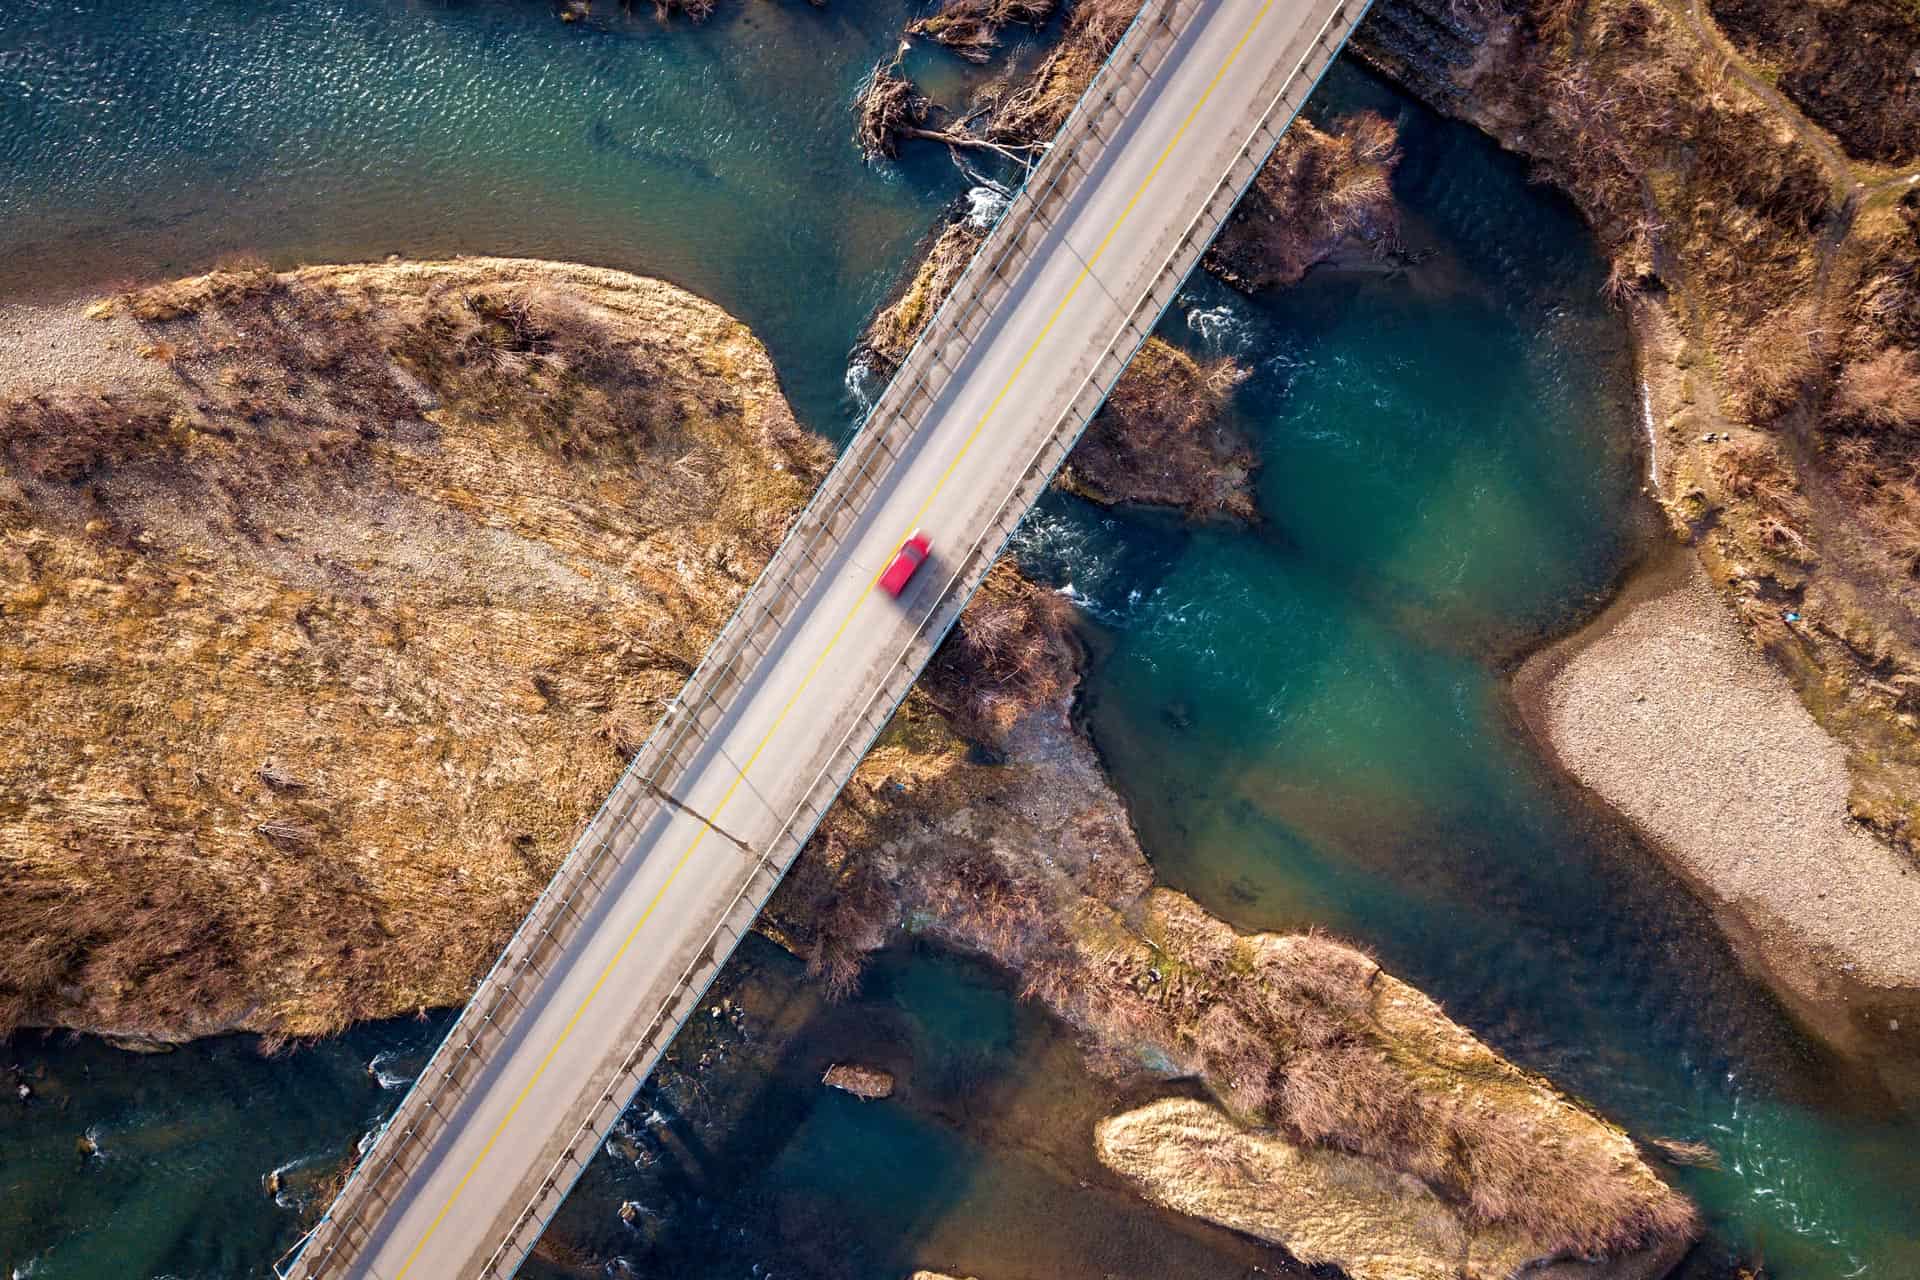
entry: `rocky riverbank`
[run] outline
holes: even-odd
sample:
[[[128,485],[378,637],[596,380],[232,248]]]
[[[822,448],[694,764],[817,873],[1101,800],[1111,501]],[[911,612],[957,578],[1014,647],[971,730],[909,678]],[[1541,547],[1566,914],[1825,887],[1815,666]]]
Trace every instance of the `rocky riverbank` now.
[[[1187,1077],[1201,1081],[1216,1100],[1218,1143],[1137,1135],[1126,1148],[1102,1146],[1103,1159],[1156,1199],[1282,1244],[1298,1257],[1333,1262],[1353,1277],[1393,1277],[1410,1256],[1429,1274],[1446,1274],[1470,1246],[1487,1254],[1486,1276],[1568,1256],[1611,1259],[1612,1274],[1658,1274],[1696,1230],[1691,1206],[1650,1172],[1625,1135],[1504,1061],[1361,953],[1320,936],[1241,935],[1184,896],[1159,887],[1091,746],[1070,718],[1077,673],[1067,620],[1053,598],[1002,569],[937,665],[875,747],[770,906],[764,926],[835,989],[852,989],[865,956],[904,932],[932,938],[1007,966],[1025,993],[1080,1030],[1095,1067],[1119,1079]],[[1303,1202],[1334,1195],[1353,1201],[1339,1220],[1277,1212],[1253,1226],[1198,1187],[1236,1164],[1241,1145],[1292,1151],[1285,1191]],[[993,654],[1028,653],[1028,676],[993,681],[1017,700],[995,720],[950,718]],[[1450,1225],[1413,1238],[1392,1259],[1358,1243],[1390,1234],[1426,1200],[1446,1202]],[[1360,1175],[1372,1191],[1355,1199],[1349,1188]]]
[[[213,274],[24,319],[0,358],[10,396],[0,407],[1,704],[11,731],[0,748],[0,861],[4,862],[0,1031],[22,1022],[168,1040],[238,1028],[294,1037],[464,999],[823,472],[830,451],[795,424],[759,342],[720,309],[659,281],[548,263],[479,260]]]
[[[1581,207],[1614,265],[1607,291],[1632,317],[1645,389],[1651,484],[1677,540],[1689,544],[1706,574],[1632,630],[1648,659],[1655,634],[1712,636],[1713,664],[1673,655],[1659,705],[1602,703],[1638,665],[1626,640],[1564,673],[1560,703],[1628,721],[1576,728],[1565,714],[1544,730],[1579,775],[1658,840],[1711,902],[1747,902],[1748,913],[1719,912],[1751,965],[1781,991],[1809,1026],[1845,1050],[1882,1042],[1895,1011],[1920,995],[1899,939],[1920,936],[1920,918],[1895,891],[1847,928],[1885,927],[1845,945],[1811,945],[1834,932],[1833,906],[1805,876],[1787,876],[1768,893],[1768,923],[1754,922],[1756,868],[1804,867],[1821,878],[1865,884],[1920,876],[1912,830],[1920,786],[1920,598],[1914,571],[1920,503],[1910,479],[1920,408],[1920,200],[1908,119],[1883,93],[1868,92],[1920,39],[1920,20],[1892,5],[1819,6],[1817,15],[1771,0],[1695,4],[1616,0],[1578,6],[1546,0],[1449,5],[1427,0],[1384,0],[1355,41],[1366,58],[1439,109],[1465,118],[1525,157]],[[1694,751],[1722,733],[1737,689],[1769,730],[1745,745],[1743,763],[1704,771]],[[1637,781],[1601,759],[1600,738],[1614,734],[1645,751]],[[1778,813],[1767,808],[1774,783],[1810,770],[1819,783]],[[1748,658],[1760,652],[1789,683],[1810,721],[1792,711]],[[1681,792],[1725,821],[1718,833],[1673,811]],[[1765,942],[1798,936],[1791,959]],[[1834,779],[1843,777],[1844,809],[1832,813]],[[1730,625],[1742,636],[1739,650],[1719,648]],[[1845,820],[1886,842],[1855,838]],[[1805,38],[1815,18],[1827,38]]]
[[[1561,765],[1647,834],[1709,903],[1748,966],[1765,975],[1801,1020],[1851,1056],[1874,1065],[1897,1093],[1920,1093],[1914,1046],[1920,1023],[1920,871],[1849,818],[1846,753],[1811,717],[1784,676],[1747,642],[1736,617],[1691,557],[1680,555],[1644,575],[1590,627],[1531,658],[1516,678],[1516,690],[1531,725]]]

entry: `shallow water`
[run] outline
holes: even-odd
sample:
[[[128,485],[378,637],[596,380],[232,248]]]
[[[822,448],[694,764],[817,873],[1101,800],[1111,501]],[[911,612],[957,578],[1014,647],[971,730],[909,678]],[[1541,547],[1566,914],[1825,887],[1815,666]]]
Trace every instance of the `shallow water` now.
[[[1499,1047],[1644,1132],[1711,1141],[1729,1167],[1681,1178],[1712,1212],[1717,1238],[1695,1270],[1752,1247],[1783,1277],[1915,1275],[1920,1132],[1861,1106],[1731,961],[1706,921],[1640,848],[1540,767],[1507,708],[1498,666],[1530,638],[1583,612],[1637,547],[1634,399],[1619,325],[1597,305],[1595,257],[1575,219],[1467,130],[1436,121],[1344,66],[1315,99],[1319,111],[1371,101],[1407,118],[1409,239],[1439,251],[1408,274],[1327,276],[1257,305],[1198,280],[1166,327],[1196,349],[1233,350],[1257,370],[1238,405],[1264,457],[1257,530],[1190,529],[1164,517],[1049,499],[1022,534],[1022,557],[1086,601],[1099,634],[1087,714],[1162,875],[1245,927],[1324,927],[1365,944]],[[612,16],[564,28],[535,0],[12,2],[0,7],[0,293],[192,270],[243,249],[280,263],[471,251],[566,257],[666,276],[727,306],[766,341],[802,417],[838,435],[858,409],[843,376],[857,328],[964,178],[935,152],[877,172],[853,156],[844,103],[911,9],[905,0],[730,4],[698,30]],[[1063,1039],[977,967],[913,950],[884,957],[856,1003],[822,1011],[791,963],[756,940],[717,991],[747,1011],[697,1024],[565,1209],[540,1275],[591,1275],[616,1256],[648,1275],[898,1276],[920,1264],[985,1276],[1241,1275],[1270,1254],[1148,1210],[1091,1169],[1084,1136],[1099,1096]],[[271,1060],[237,1038],[140,1059],[87,1042],[22,1036],[6,1047],[37,1096],[0,1113],[0,1266],[41,1277],[258,1275],[444,1024],[389,1023]],[[818,1088],[818,1071],[842,1054],[896,1069],[901,1096],[870,1105]],[[278,1204],[260,1180],[282,1169]]]
[[[562,25],[541,0],[175,0],[129,5],[61,0],[9,0],[0,7],[0,293],[193,272],[227,253],[261,253],[276,264],[483,253],[563,258],[661,276],[712,299],[746,322],[772,349],[798,412],[827,431],[838,428],[846,348],[937,207],[967,184],[945,157],[927,149],[884,171],[864,166],[851,144],[849,105],[856,85],[915,9],[909,0],[842,0],[822,10],[801,2],[726,2],[706,25],[658,24],[646,4],[630,19],[610,0],[586,23]]]
[[[1598,1104],[1637,1133],[1708,1141],[1728,1168],[1680,1177],[1712,1213],[1718,1240],[1702,1257],[1748,1247],[1781,1276],[1920,1275],[1920,1128],[1876,1116],[1872,1101],[1820,1057],[1739,971],[1702,912],[1631,837],[1544,768],[1514,717],[1500,667],[1529,637],[1561,628],[1629,563],[1639,545],[1634,391],[1620,327],[1594,303],[1598,269],[1577,219],[1477,136],[1409,108],[1345,68],[1315,98],[1320,109],[1370,102],[1404,114],[1408,159],[1395,184],[1437,256],[1404,278],[1327,274],[1279,297],[1249,304],[1198,281],[1167,327],[1199,349],[1237,351],[1256,368],[1239,406],[1261,449],[1258,529],[1200,528],[1053,501],[1025,531],[1026,557],[1084,599],[1102,629],[1087,718],[1162,877],[1246,928],[1324,928],[1360,942],[1511,1056]]]

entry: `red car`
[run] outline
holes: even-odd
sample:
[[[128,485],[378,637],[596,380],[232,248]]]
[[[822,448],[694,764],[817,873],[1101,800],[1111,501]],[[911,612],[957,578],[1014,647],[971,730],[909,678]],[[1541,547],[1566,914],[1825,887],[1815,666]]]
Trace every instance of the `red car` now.
[[[879,579],[879,586],[891,596],[898,597],[916,571],[929,555],[930,541],[922,531],[916,529],[903,545],[893,561]]]

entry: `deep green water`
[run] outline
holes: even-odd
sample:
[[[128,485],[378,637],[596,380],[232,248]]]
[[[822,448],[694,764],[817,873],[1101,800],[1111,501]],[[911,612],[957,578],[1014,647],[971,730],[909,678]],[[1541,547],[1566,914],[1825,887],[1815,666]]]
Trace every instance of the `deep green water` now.
[[[1728,1168],[1682,1175],[1716,1227],[1695,1274],[1757,1248],[1777,1277],[1920,1276],[1920,1129],[1882,1116],[1787,1025],[1645,851],[1542,768],[1507,706],[1499,670],[1527,641],[1590,608],[1638,547],[1636,409],[1619,325],[1596,302],[1597,265],[1576,219],[1468,130],[1441,123],[1344,66],[1314,100],[1321,112],[1370,102],[1404,118],[1408,155],[1397,185],[1427,260],[1401,275],[1331,275],[1255,305],[1197,279],[1164,330],[1200,350],[1231,350],[1256,370],[1237,406],[1262,453],[1259,527],[1221,530],[1051,498],[1023,531],[1021,556],[1086,602],[1099,655],[1086,712],[1161,874],[1244,927],[1323,927],[1364,944],[1500,1048],[1646,1133],[1710,1141]],[[563,28],[537,0],[153,0],[141,5],[10,0],[0,6],[0,293],[194,270],[237,250],[283,262],[470,251],[572,258],[666,276],[726,305],[765,339],[802,417],[838,436],[856,411],[842,379],[857,328],[965,178],[938,153],[875,172],[848,145],[847,99],[912,8],[892,0],[734,0],[697,30],[611,16]],[[921,1264],[986,1277],[1241,1276],[1273,1255],[1147,1210],[1091,1168],[1084,1135],[1101,1097],[1067,1042],[980,967],[912,949],[887,956],[853,1004],[823,1010],[790,960],[754,941],[715,992],[744,1011],[696,1023],[563,1212],[540,1275],[599,1275],[618,1256],[642,1276],[899,1276]],[[24,1069],[33,1100],[0,1107],[0,1267],[39,1277],[255,1276],[292,1237],[318,1182],[397,1099],[400,1085],[444,1022],[388,1023],[270,1061],[241,1038],[138,1059],[87,1041],[18,1036],[0,1055]],[[842,1055],[895,1069],[901,1096],[869,1105],[817,1087],[818,1071]],[[282,1169],[279,1203],[260,1180]]]
[[[884,172],[865,168],[851,145],[848,105],[858,82],[915,10],[909,0],[846,0],[818,10],[800,0],[741,0],[697,28],[622,17],[618,0],[602,0],[594,21],[563,26],[541,0],[169,0],[131,5],[98,0],[6,0],[0,7],[0,291],[71,289],[76,282],[160,278],[205,268],[222,254],[264,254],[277,264],[487,252],[563,258],[665,277],[725,306],[774,348],[796,409],[829,425],[838,413],[847,344],[941,204],[966,185],[946,157],[927,150]],[[958,76],[929,59],[935,84]]]
[[[1085,697],[1089,724],[1162,877],[1245,928],[1322,928],[1360,942],[1510,1056],[1594,1102],[1638,1134],[1708,1141],[1728,1167],[1681,1175],[1717,1230],[1696,1268],[1743,1248],[1784,1277],[1920,1276],[1920,1126],[1884,1117],[1874,1098],[1816,1053],[1735,965],[1707,919],[1645,849],[1542,766],[1510,703],[1501,669],[1535,636],[1558,630],[1603,592],[1643,543],[1635,391],[1621,327],[1595,304],[1600,271],[1577,218],[1478,135],[1420,112],[1347,67],[1315,97],[1319,112],[1369,104],[1404,116],[1405,160],[1395,188],[1416,219],[1409,238],[1437,253],[1403,278],[1334,273],[1257,304],[1197,279],[1165,327],[1201,349],[1234,351],[1257,369],[1238,406],[1261,451],[1258,529],[1188,529],[1166,519],[1102,515],[1055,499],[1025,529],[1026,558],[1079,596],[1099,622],[1101,657]]]

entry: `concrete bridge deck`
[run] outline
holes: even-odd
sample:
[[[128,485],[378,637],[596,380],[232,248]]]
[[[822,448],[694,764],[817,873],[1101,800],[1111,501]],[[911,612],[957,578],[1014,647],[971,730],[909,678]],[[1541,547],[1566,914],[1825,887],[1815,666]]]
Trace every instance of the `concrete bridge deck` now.
[[[344,1189],[282,1274],[424,1280],[514,1273],[603,1137],[708,985],[1146,335],[1365,9],[1364,0],[1151,0],[686,688],[679,696]],[[898,602],[872,588],[878,574],[916,526],[931,534],[934,553]]]

